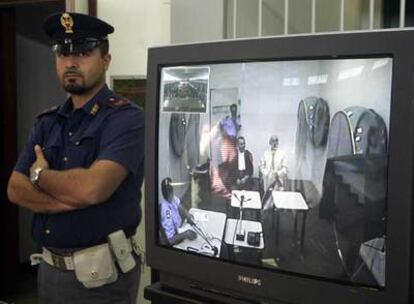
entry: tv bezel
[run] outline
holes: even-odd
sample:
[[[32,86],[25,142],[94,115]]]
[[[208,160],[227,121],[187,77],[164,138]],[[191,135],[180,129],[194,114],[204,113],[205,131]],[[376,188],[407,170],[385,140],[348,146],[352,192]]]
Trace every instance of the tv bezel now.
[[[212,290],[248,299],[256,299],[294,303],[315,303],[362,303],[367,304],[408,303],[413,299],[412,264],[412,248],[413,236],[412,232],[413,164],[413,142],[414,56],[414,30],[386,30],[382,31],[285,36],[176,45],[150,48],[148,54],[147,96],[146,101],[145,182],[146,248],[148,265],[161,273],[161,284],[174,285],[173,281],[184,282],[180,288]],[[391,107],[390,112],[387,199],[386,285],[384,289],[358,286],[326,278],[297,274],[216,259],[169,248],[159,244],[158,205],[158,143],[160,83],[162,67],[262,61],[317,60],[322,59],[355,58],[373,58],[377,57],[392,57]],[[260,285],[243,282],[239,276],[260,279]]]

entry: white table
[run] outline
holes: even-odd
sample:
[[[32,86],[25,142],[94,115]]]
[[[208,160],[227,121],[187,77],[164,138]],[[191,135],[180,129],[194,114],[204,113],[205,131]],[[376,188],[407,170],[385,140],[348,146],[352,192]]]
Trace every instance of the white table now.
[[[284,191],[272,191],[272,195],[274,204],[277,209],[303,210],[308,210],[309,208],[301,193],[300,192]]]
[[[225,236],[224,238],[224,242],[231,245],[251,248],[262,249],[264,248],[264,242],[262,225],[260,222],[245,220],[231,219],[227,219]],[[260,233],[260,242],[259,246],[253,246],[247,243],[247,236],[248,232],[255,232]],[[244,241],[240,241],[236,239],[236,235],[240,228],[241,224],[241,231],[245,233]]]
[[[221,244],[223,237],[226,220],[226,214],[218,212],[204,210],[195,208],[191,208],[188,212],[194,216],[194,222],[200,229],[210,243],[217,248],[218,252],[216,258],[220,257]],[[205,255],[209,255],[213,256],[213,251],[207,241],[192,226],[185,222],[184,225],[180,227],[178,232],[180,233],[189,229],[194,230],[197,234],[196,239],[192,240],[186,239],[178,244],[177,244],[172,247],[184,250],[194,252]]]
[[[262,205],[259,192],[257,191],[234,190],[233,190],[232,192],[231,199],[231,206],[236,208],[240,208],[240,201],[243,195],[243,208],[246,209],[261,209]]]
[[[309,208],[305,200],[300,192],[284,191],[272,191],[272,195],[273,201],[275,208],[275,212],[277,215],[276,241],[278,245],[279,236],[280,211],[287,210],[291,210],[300,211],[303,213],[302,218],[302,225],[300,241],[301,247],[303,250],[305,233],[306,219],[307,212]],[[295,217],[294,232],[296,237],[297,231],[297,213],[295,213]]]

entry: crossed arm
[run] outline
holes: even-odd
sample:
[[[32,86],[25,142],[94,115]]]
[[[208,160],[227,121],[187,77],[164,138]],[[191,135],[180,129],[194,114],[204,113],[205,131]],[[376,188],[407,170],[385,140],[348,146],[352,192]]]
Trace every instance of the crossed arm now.
[[[121,165],[115,162],[106,160],[98,160],[88,168],[79,168],[61,171],[45,169],[42,173],[38,184],[41,189],[52,196],[74,207],[84,207],[103,202],[107,200],[115,191],[127,175],[127,170]]]
[[[58,200],[50,195],[34,187],[27,176],[17,171],[13,171],[13,172],[10,178],[7,191],[9,199],[12,202],[29,209],[37,213],[57,213],[74,210],[75,208],[63,202]]]
[[[48,164],[40,147],[35,145],[36,160],[32,166],[31,170],[37,167],[45,168],[42,173],[37,187],[33,186],[28,177],[25,175],[16,171],[12,173],[8,186],[8,194],[10,201],[35,212],[48,213],[56,213],[63,212],[85,207],[102,202],[108,199],[126,177],[128,173],[127,169],[121,165],[115,162],[107,160],[99,160],[94,163],[88,168],[80,168],[61,171],[53,170],[48,169]]]

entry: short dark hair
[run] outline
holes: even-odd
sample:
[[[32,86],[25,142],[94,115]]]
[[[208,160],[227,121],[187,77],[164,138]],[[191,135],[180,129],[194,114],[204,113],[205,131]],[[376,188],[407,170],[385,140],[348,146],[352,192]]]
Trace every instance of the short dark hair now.
[[[171,178],[167,177],[168,178],[164,178],[161,183],[161,191],[164,198],[165,199],[167,200],[169,191],[172,190],[171,182],[172,182]]]
[[[102,56],[106,55],[107,53],[108,55],[109,49],[109,43],[108,39],[104,39],[106,40],[101,40],[103,41],[99,44],[98,48],[100,51]]]

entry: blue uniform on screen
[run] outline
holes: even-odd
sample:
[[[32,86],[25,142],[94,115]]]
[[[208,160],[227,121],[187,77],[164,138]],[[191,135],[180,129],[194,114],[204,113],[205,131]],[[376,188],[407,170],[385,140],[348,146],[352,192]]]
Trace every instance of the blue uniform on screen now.
[[[179,209],[180,201],[178,197],[174,196],[172,202],[170,203],[163,198],[161,202],[161,224],[163,228],[166,235],[167,239],[171,239],[177,232],[182,223],[181,217],[179,213]]]

